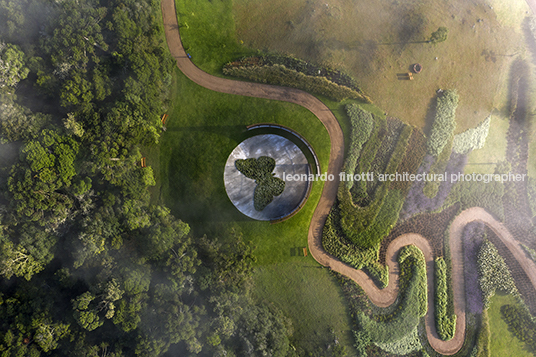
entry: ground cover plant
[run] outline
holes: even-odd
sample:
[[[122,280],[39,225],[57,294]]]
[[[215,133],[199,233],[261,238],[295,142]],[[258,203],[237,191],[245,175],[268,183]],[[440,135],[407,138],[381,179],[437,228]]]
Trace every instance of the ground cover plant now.
[[[484,309],[489,308],[490,299],[494,294],[497,289],[506,293],[517,295],[518,293],[514,281],[508,268],[504,260],[495,247],[490,241],[485,239],[482,243],[480,247],[477,260],[478,264],[479,280],[479,284],[483,297]]]
[[[473,150],[481,149],[485,144],[489,131],[491,120],[491,116],[488,116],[485,120],[476,127],[468,129],[461,133],[454,136],[454,138],[452,150],[457,153],[465,154]]]

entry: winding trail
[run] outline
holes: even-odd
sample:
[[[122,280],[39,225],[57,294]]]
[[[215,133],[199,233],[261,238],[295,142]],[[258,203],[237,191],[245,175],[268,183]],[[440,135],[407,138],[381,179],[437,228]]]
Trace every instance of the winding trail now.
[[[174,0],[161,0],[165,33],[170,52],[175,59],[180,70],[192,81],[208,89],[224,93],[291,102],[307,108],[320,120],[327,129],[331,142],[328,174],[333,174],[336,179],[332,181],[326,181],[318,204],[313,214],[308,234],[308,243],[311,254],[317,262],[353,280],[361,286],[372,302],[378,306],[385,307],[395,302],[398,295],[399,273],[397,258],[399,250],[406,245],[413,244],[423,251],[426,260],[428,288],[428,311],[425,319],[428,339],[432,347],[438,352],[445,355],[451,355],[459,351],[463,345],[465,337],[465,288],[463,270],[462,232],[466,224],[473,221],[480,221],[489,226],[505,244],[518,261],[536,289],[536,265],[526,257],[522,249],[505,227],[482,208],[474,207],[464,211],[454,219],[451,225],[449,243],[452,256],[452,273],[454,296],[454,308],[457,316],[456,331],[454,338],[448,341],[441,341],[436,331],[434,319],[434,259],[431,247],[426,238],[416,234],[403,234],[390,243],[386,255],[389,268],[389,286],[380,290],[366,273],[341,262],[324,251],[321,241],[323,227],[331,208],[335,201],[339,184],[338,175],[341,170],[343,162],[344,140],[341,128],[334,114],[320,101],[313,96],[300,90],[270,85],[244,82],[216,77],[208,74],[197,67],[189,60],[182,45]],[[530,3],[536,4],[536,0],[526,0]]]

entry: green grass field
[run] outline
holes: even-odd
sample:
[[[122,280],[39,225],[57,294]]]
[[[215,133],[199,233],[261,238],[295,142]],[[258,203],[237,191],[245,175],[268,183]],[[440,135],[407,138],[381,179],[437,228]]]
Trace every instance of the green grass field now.
[[[506,81],[513,55],[524,53],[520,24],[528,8],[524,0],[493,0],[493,11],[485,0],[471,2],[463,0],[444,1],[388,0],[371,1],[363,0],[331,0],[327,1],[287,0],[235,0],[233,9],[238,40],[253,48],[290,54],[308,60],[327,64],[345,70],[356,78],[375,103],[390,114],[419,127],[424,127],[428,108],[438,88],[458,89],[460,96],[458,111],[458,132],[471,127],[484,118],[495,108],[501,110],[506,104]],[[449,32],[447,41],[435,45],[424,43],[439,26],[446,26]],[[397,79],[397,73],[407,73],[410,65],[417,62],[425,69],[413,81]]]
[[[300,212],[288,220],[277,224],[255,221],[241,214],[232,204],[226,194],[223,182],[223,169],[228,156],[238,143],[247,137],[246,125],[261,122],[279,123],[296,130],[312,144],[318,156],[323,172],[327,169],[330,145],[329,136],[320,121],[305,109],[293,104],[219,93],[207,90],[190,81],[176,68],[172,91],[173,102],[168,114],[167,131],[163,133],[158,146],[144,149],[148,164],[154,168],[157,185],[151,190],[153,203],[164,202],[175,215],[190,224],[196,237],[205,234],[214,237],[222,237],[222,233],[232,228],[242,232],[245,239],[254,242],[257,261],[254,276],[256,298],[259,302],[278,306],[292,321],[294,332],[291,342],[294,347],[305,355],[317,355],[332,339],[330,328],[334,330],[341,342],[352,350],[351,322],[346,304],[340,288],[327,270],[321,268],[311,256],[303,257],[302,248],[307,246],[307,235],[310,219],[321,193],[322,183],[315,183],[308,202]],[[209,73],[218,75],[222,64],[240,54],[247,54],[248,50],[235,44],[232,30],[220,32],[220,28],[230,26],[231,10],[228,2],[209,2],[186,0],[177,2],[180,23],[183,42],[197,65]]]
[[[534,355],[526,349],[525,344],[517,339],[509,329],[508,326],[501,316],[500,310],[501,306],[508,304],[515,304],[517,303],[514,297],[510,295],[505,295],[498,293],[491,300],[491,304],[488,312],[489,314],[491,334],[490,339],[490,349],[492,357],[532,357]]]

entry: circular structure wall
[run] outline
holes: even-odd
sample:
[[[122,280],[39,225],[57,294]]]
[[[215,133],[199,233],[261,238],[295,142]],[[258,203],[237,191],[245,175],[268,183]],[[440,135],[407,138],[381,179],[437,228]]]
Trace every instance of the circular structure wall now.
[[[257,220],[270,221],[283,218],[293,213],[298,209],[308,194],[310,182],[306,180],[290,181],[285,180],[286,175],[309,175],[311,171],[307,159],[301,150],[289,140],[281,136],[273,134],[265,134],[250,137],[239,144],[230,155],[226,163],[224,174],[225,189],[230,200],[240,212],[249,217]],[[284,180],[285,184],[284,191],[278,196],[261,211],[255,210],[253,200],[254,191],[256,186],[255,180],[248,178],[236,169],[235,162],[240,159],[258,158],[262,156],[268,156],[275,160],[274,176]]]

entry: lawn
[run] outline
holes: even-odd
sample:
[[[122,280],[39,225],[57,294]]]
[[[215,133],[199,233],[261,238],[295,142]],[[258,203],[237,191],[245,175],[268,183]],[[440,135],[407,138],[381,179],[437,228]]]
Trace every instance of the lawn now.
[[[154,168],[157,185],[151,190],[153,203],[164,202],[175,215],[190,224],[196,237],[206,234],[212,237],[222,237],[222,232],[232,229],[242,232],[245,239],[254,242],[257,261],[254,274],[255,294],[259,302],[278,306],[292,321],[294,332],[291,343],[299,351],[313,355],[325,348],[332,338],[328,329],[332,328],[342,343],[352,350],[351,323],[347,307],[340,288],[327,270],[319,266],[311,256],[304,257],[302,248],[307,246],[307,236],[310,220],[321,193],[323,183],[314,183],[309,201],[300,212],[288,220],[277,224],[255,221],[241,214],[232,204],[226,194],[223,182],[223,171],[226,160],[237,144],[247,137],[246,125],[261,122],[279,123],[294,129],[306,138],[316,151],[323,172],[327,169],[330,146],[329,137],[321,122],[306,109],[293,104],[219,93],[207,90],[190,81],[177,68],[174,73],[172,95],[174,99],[168,112],[167,130],[163,133],[158,146],[143,149],[148,164]],[[179,14],[189,14],[179,19],[183,41],[198,66],[213,74],[218,74],[222,64],[236,56],[238,52],[246,54],[248,50],[232,42],[233,31],[220,31],[221,27],[231,26],[231,9],[228,2],[210,2],[186,0],[177,2]],[[196,28],[203,29],[197,37]]]
[[[498,293],[491,300],[491,304],[488,311],[490,322],[490,328],[491,332],[490,341],[490,351],[492,352],[492,356],[509,357],[533,357],[534,355],[525,348],[525,344],[517,339],[509,329],[508,326],[501,316],[500,310],[501,306],[508,304],[518,304],[512,295],[505,295]]]
[[[252,48],[295,55],[306,60],[323,63],[345,70],[360,82],[363,88],[376,104],[390,114],[419,127],[424,127],[428,109],[438,88],[457,88],[460,95],[460,105],[458,109],[458,132],[475,125],[484,118],[495,108],[502,110],[506,104],[507,94],[505,85],[513,55],[524,51],[521,30],[519,24],[528,8],[524,0],[493,0],[493,11],[487,1],[479,0],[472,2],[464,0],[443,1],[383,0],[374,1],[360,0],[235,0],[233,10],[238,41]],[[424,43],[439,26],[446,26],[449,31],[447,42],[435,44]],[[424,69],[413,81],[397,79],[397,74],[408,72],[410,64],[421,63]]]

